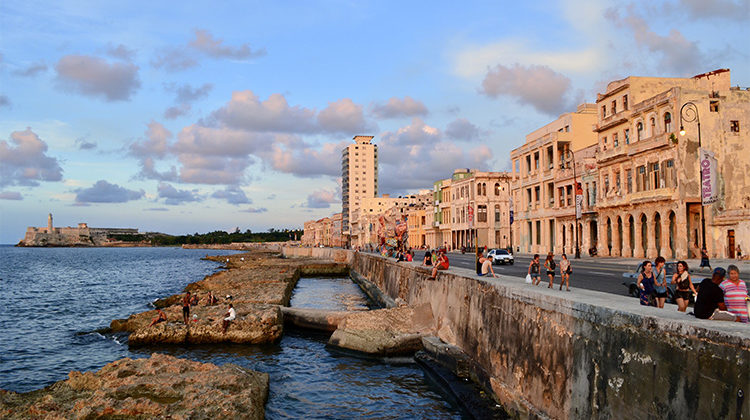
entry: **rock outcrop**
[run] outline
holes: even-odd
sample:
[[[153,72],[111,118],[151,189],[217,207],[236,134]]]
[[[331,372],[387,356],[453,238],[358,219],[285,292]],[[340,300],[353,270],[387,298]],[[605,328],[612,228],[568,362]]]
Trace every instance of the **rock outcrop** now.
[[[415,307],[405,306],[396,308],[375,310],[350,314],[341,322],[331,336],[328,343],[331,346],[375,356],[392,356],[412,354],[422,348],[422,336],[434,334],[435,326],[430,305],[423,304]]]
[[[136,360],[125,358],[111,363],[96,372],[70,372],[68,380],[58,382],[44,389],[23,394],[0,390],[0,418],[11,419],[45,418],[50,419],[98,419],[129,418],[140,419],[163,418],[181,419],[196,418],[237,418],[264,419],[264,407],[268,393],[268,375],[231,364],[220,366],[181,359],[166,355],[154,354],[149,358]]]

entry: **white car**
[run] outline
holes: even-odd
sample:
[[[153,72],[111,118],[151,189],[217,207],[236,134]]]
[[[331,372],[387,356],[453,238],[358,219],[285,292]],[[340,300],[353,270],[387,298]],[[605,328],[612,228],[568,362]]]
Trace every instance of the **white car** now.
[[[487,256],[492,258],[494,264],[507,264],[514,265],[514,258],[512,254],[508,250],[504,249],[493,249],[489,251]]]

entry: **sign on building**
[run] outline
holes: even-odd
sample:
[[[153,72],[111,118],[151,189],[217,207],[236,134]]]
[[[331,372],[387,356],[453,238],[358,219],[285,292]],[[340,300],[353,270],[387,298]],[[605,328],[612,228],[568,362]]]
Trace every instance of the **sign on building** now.
[[[580,183],[576,182],[575,200],[576,208],[576,219],[581,219],[582,217],[583,190],[582,190]]]
[[[472,205],[470,204],[466,207],[468,207],[467,214],[468,212],[468,222],[469,228],[473,228],[474,224],[474,210]]]
[[[715,203],[718,199],[718,163],[714,155],[714,153],[700,147],[699,152],[700,160],[701,180],[702,184],[701,189],[702,204],[704,205]]]

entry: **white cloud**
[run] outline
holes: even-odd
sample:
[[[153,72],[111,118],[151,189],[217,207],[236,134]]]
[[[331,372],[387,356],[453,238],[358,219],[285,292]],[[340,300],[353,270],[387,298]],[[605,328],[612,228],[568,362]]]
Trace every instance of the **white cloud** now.
[[[14,75],[24,77],[33,77],[39,74],[47,71],[48,67],[45,63],[41,62],[36,62],[38,63],[33,63],[26,67],[13,72]]]
[[[316,111],[299,106],[290,106],[282,94],[272,94],[266,100],[262,101],[250,90],[233,92],[231,100],[223,107],[213,113],[214,118],[229,127],[253,131],[265,132],[308,133],[316,131],[314,119]]]
[[[224,45],[223,40],[215,38],[207,30],[196,29],[194,32],[195,38],[188,44],[193,48],[205,54],[214,58],[223,58],[246,59],[262,56],[266,54],[265,49],[252,50],[247,43],[235,48]]]
[[[288,173],[298,176],[318,176],[322,175],[337,176],[341,174],[341,151],[349,142],[339,142],[337,143],[325,143],[321,146],[317,148],[310,146],[300,147],[293,149],[286,148],[279,144],[274,144],[271,149],[271,153],[264,153],[261,155],[270,166],[274,169],[281,172]]]
[[[159,51],[151,61],[151,64],[154,68],[163,69],[170,72],[175,72],[185,70],[197,66],[198,64],[197,60],[183,49],[179,48],[164,48]]]
[[[371,104],[371,112],[378,118],[384,119],[417,116],[423,116],[428,114],[428,109],[423,103],[408,96],[406,96],[402,99],[395,97],[391,97],[385,104],[381,103],[375,103]]]
[[[79,55],[66,55],[59,60],[55,68],[57,75],[57,81],[60,88],[89,96],[102,97],[108,101],[121,101],[128,100],[141,86],[138,76],[138,67],[132,63],[118,62],[110,62],[98,57]]]
[[[335,191],[321,189],[312,192],[308,197],[304,207],[311,208],[330,208],[332,203],[336,203],[341,201],[336,197]]]
[[[157,186],[158,198],[165,198],[165,204],[170,205],[179,205],[186,202],[193,202],[202,201],[202,197],[198,193],[198,189],[188,190],[179,190],[167,183],[162,182]]]
[[[211,197],[220,199],[224,199],[230,204],[238,205],[239,204],[250,204],[253,202],[246,195],[242,189],[238,186],[228,186],[227,188],[214,192]]]
[[[333,102],[329,102],[328,107],[319,112],[317,117],[320,128],[326,132],[333,132],[356,133],[368,130],[368,125],[364,117],[362,106],[355,104],[350,98],[346,98]]]
[[[466,119],[464,118],[457,118],[448,124],[445,131],[447,137],[457,140],[469,141],[477,139],[480,137],[481,133],[480,129],[475,125]]]
[[[532,106],[540,112],[551,115],[557,115],[570,109],[572,102],[568,97],[571,90],[571,82],[569,78],[545,66],[534,65],[526,67],[518,64],[508,67],[499,64],[489,70],[482,83],[481,92],[490,97],[507,96],[513,97],[520,103]]]
[[[46,155],[49,146],[29,128],[25,130],[12,132],[10,138],[10,143],[4,140],[0,142],[0,186],[16,185],[37,186],[40,181],[61,181],[63,171],[57,159]]]
[[[681,12],[687,12],[688,16],[694,19],[699,20],[710,18],[714,18],[743,21],[750,19],[750,2],[746,0],[679,0],[676,4],[672,3],[668,3],[664,5],[665,11],[670,12],[680,11]],[[747,22],[742,23],[747,25]]]
[[[76,202],[80,204],[95,203],[121,203],[133,200],[141,199],[145,193],[143,190],[130,190],[115,184],[112,184],[104,180],[98,180],[92,187],[76,190]]]
[[[111,44],[107,46],[106,52],[109,56],[131,62],[135,57],[135,50],[129,48],[122,44],[116,45]]]
[[[22,195],[18,192],[12,191],[0,191],[0,200],[21,200],[23,199]]]
[[[242,212],[258,214],[260,213],[264,213],[268,211],[267,208],[263,207],[258,208],[254,207],[249,207],[243,210],[239,210]]]

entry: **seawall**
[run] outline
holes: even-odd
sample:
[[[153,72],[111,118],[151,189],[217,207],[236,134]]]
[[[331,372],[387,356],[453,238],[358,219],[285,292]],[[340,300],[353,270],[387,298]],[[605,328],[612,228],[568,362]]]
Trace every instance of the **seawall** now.
[[[637,300],[629,297],[576,289],[571,293],[524,284],[523,279],[505,276],[497,279],[480,279],[470,270],[455,268],[440,274],[437,281],[427,280],[427,270],[415,263],[400,263],[374,255],[329,248],[283,248],[286,257],[308,256],[350,263],[353,274],[367,278],[391,299],[401,298],[411,305],[430,303],[440,339],[458,347],[474,361],[480,379],[485,378],[496,398],[514,418],[545,417],[565,419],[594,418],[739,418],[738,412],[750,419],[750,401],[737,395],[750,391],[750,325],[735,323],[699,320],[676,311],[672,305],[664,309],[640,306]]]

